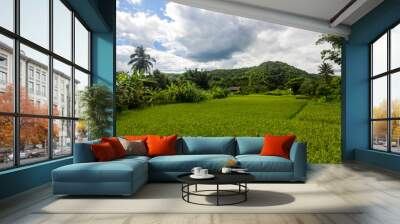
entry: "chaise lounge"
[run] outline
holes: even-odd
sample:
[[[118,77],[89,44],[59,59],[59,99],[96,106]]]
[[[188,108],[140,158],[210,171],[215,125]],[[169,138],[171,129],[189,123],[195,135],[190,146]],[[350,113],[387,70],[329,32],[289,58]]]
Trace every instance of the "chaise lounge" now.
[[[99,140],[75,144],[74,163],[56,169],[52,171],[53,183],[53,193],[71,195],[132,195],[143,185],[148,182],[176,181],[178,175],[190,172],[192,168],[198,166],[206,168],[213,172],[217,172],[231,160],[236,160],[240,167],[245,168],[255,177],[257,182],[304,182],[306,178],[307,159],[306,154],[306,144],[296,141],[292,146],[290,152],[290,159],[274,156],[259,156],[260,151],[263,145],[263,137],[182,137],[177,139],[176,148],[177,155],[149,157],[145,156],[128,156],[121,159],[104,162],[97,162],[91,150],[91,145],[101,142]]]

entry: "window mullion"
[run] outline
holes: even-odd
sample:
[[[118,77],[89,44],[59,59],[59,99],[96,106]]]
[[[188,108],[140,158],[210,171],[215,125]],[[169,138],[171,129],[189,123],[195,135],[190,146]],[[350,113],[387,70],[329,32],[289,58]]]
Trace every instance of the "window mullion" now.
[[[392,77],[390,73],[386,76],[388,77],[387,80],[388,85],[387,90],[388,88],[387,96],[388,100],[387,107],[388,113],[388,118],[390,118],[392,117],[391,108],[391,77]],[[388,127],[387,128],[388,136],[387,138],[388,142],[388,146],[387,151],[390,152],[391,152],[392,140],[391,141],[392,124],[391,126],[392,122],[390,119],[387,123]],[[390,48],[391,50],[390,43],[390,29],[387,33],[387,71],[390,71]]]

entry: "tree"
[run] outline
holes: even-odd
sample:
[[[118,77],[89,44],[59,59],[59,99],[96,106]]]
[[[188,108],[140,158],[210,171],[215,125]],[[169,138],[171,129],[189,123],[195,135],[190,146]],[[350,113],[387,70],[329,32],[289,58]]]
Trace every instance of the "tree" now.
[[[127,64],[132,66],[131,69],[133,73],[138,73],[136,72],[149,74],[156,60],[153,58],[148,54],[146,54],[146,50],[143,46],[139,46],[135,48],[135,53],[131,54],[130,57],[129,63]]]
[[[304,82],[304,78],[302,77],[291,78],[286,84],[286,87],[291,89],[291,90],[294,95],[298,95],[300,92],[300,88],[303,82]]]
[[[48,140],[48,120],[44,118],[21,117],[20,120],[20,147],[23,151],[26,145],[33,145],[35,148],[35,145],[40,144],[45,145]],[[7,148],[13,148],[13,124],[11,116],[0,116],[0,145]],[[36,105],[30,100],[25,88],[21,87],[20,90],[20,106],[24,113],[29,114],[47,114],[47,108],[46,104]],[[3,111],[8,112],[12,112],[14,104],[13,102],[14,96],[13,98],[14,89],[12,85],[8,85],[5,93],[0,94],[0,107]],[[59,134],[59,128],[55,125],[53,129],[53,138],[57,138]],[[56,110],[55,113],[59,113]]]
[[[317,85],[316,81],[312,79],[308,78],[301,84],[301,86],[299,90],[300,93],[303,94],[310,96],[314,96],[316,91]]]
[[[318,40],[316,41],[316,45],[320,45],[326,43],[330,44],[331,45],[331,49],[325,49],[321,51],[321,58],[324,62],[327,60],[329,60],[337,64],[337,65],[341,65],[341,53],[342,41],[342,37],[334,35],[326,34],[322,34]]]
[[[319,74],[322,76],[326,83],[330,83],[329,82],[331,78],[331,74],[332,76],[334,73],[332,65],[328,63],[324,62],[320,65],[319,64],[318,71],[319,69]]]
[[[157,69],[153,71],[153,78],[157,84],[157,87],[160,89],[166,89],[166,87],[170,84],[170,80],[169,79],[166,75],[162,73]]]
[[[196,68],[197,69],[191,69],[187,70],[184,74],[184,78],[194,83],[200,88],[207,90],[210,88],[209,81],[209,76],[207,72],[205,71],[201,71]]]

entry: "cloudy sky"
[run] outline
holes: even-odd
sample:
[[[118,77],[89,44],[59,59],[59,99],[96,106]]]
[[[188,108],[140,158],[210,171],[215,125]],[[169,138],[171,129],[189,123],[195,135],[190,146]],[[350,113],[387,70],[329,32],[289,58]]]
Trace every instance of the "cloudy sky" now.
[[[164,72],[182,72],[186,69],[191,68],[211,69],[220,68],[237,68],[257,65],[265,61],[282,61],[310,72],[317,73],[317,66],[321,63],[320,54],[321,49],[328,46],[315,46],[315,42],[320,34],[312,32],[268,23],[209,11],[181,5],[163,0],[117,0],[117,70],[129,70],[127,63],[130,55],[138,45],[143,45],[149,54],[157,60],[155,67]]]

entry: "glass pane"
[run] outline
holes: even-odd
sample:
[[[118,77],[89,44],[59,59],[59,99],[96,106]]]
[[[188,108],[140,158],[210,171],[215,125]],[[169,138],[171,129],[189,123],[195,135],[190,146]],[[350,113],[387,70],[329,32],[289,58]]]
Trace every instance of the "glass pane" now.
[[[20,120],[20,163],[25,164],[32,163],[48,159],[49,158],[48,147],[48,119],[40,118],[21,117]]]
[[[396,73],[391,75],[391,116],[394,117],[399,117],[400,119],[400,91],[399,86],[400,88],[400,72]]]
[[[0,166],[0,170],[3,169],[7,168],[12,167],[14,163],[13,146],[13,118],[9,116],[0,116]]]
[[[80,70],[75,69],[75,117],[80,117],[81,113],[80,101],[80,97],[82,93],[89,84],[89,75],[80,71]]]
[[[48,48],[49,44],[49,0],[34,0],[36,1],[28,0],[20,0],[20,32],[22,36],[31,41],[43,47]]]
[[[80,22],[79,20],[75,18],[75,63],[86,69],[89,69],[89,33],[86,29]]]
[[[21,113],[30,114],[37,114],[44,115],[48,114],[49,101],[48,86],[48,66],[49,58],[48,56],[21,44],[20,83],[20,107]]]
[[[372,124],[372,131],[373,133],[372,138],[373,144],[373,149],[385,151],[387,151],[387,121],[373,121]]]
[[[52,134],[53,142],[53,156],[55,157],[59,157],[69,155],[73,154],[72,153],[72,121],[68,120],[53,120],[53,136]]]
[[[65,117],[72,117],[72,74],[71,76],[72,71],[71,67],[59,61],[54,59],[53,62],[53,92],[52,90],[53,97],[53,115]]]
[[[13,25],[14,26],[13,20],[14,14],[14,9],[13,3],[14,5],[14,0],[1,0],[0,3],[0,26],[7,29],[11,31],[14,31]]]
[[[54,16],[53,23],[53,51],[58,54],[70,60],[71,60],[71,50],[72,46],[71,42],[72,36],[72,24],[71,20],[72,16],[72,12],[59,0],[53,0],[53,18]]]
[[[391,151],[393,152],[400,153],[400,120],[395,120],[391,121]]]
[[[88,131],[86,123],[84,120],[79,120],[75,122],[75,143],[80,142],[84,142],[88,140]]]
[[[391,69],[399,68],[400,66],[400,25],[397,25],[396,27],[391,30]]]
[[[0,34],[0,112],[14,112],[14,83],[13,62],[13,40],[6,37]]]
[[[385,34],[375,42],[372,46],[373,50],[373,54],[372,58],[373,62],[372,67],[373,65],[373,74],[374,76],[382,73],[387,71],[387,34]]]
[[[386,118],[387,116],[387,77],[385,76],[377,79],[374,79],[372,84],[373,89],[372,90],[373,97],[372,101],[373,109],[373,118]]]

